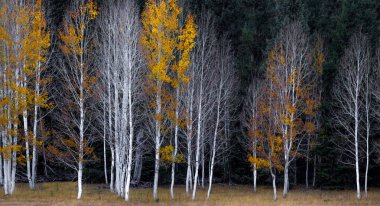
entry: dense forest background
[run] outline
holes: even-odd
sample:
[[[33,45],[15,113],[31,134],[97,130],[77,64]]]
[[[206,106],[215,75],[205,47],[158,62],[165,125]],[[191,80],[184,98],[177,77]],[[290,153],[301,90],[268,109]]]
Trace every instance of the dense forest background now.
[[[323,74],[322,111],[322,126],[319,132],[318,146],[315,150],[318,157],[316,185],[321,188],[339,188],[354,187],[353,168],[340,164],[338,158],[338,152],[331,140],[335,138],[331,120],[332,106],[332,100],[331,93],[335,76],[336,76],[340,60],[352,34],[359,31],[368,35],[371,49],[374,50],[380,36],[380,1],[372,0],[280,0],[187,0],[183,3],[197,16],[204,9],[211,11],[215,16],[218,34],[227,34],[232,43],[236,59],[236,69],[240,77],[239,92],[239,97],[244,98],[248,87],[253,78],[263,78],[265,71],[266,59],[269,49],[273,47],[275,38],[281,27],[287,22],[298,19],[305,27],[310,35],[314,38],[318,33],[323,38],[326,57]],[[225,161],[217,166],[215,177],[216,182],[235,184],[252,184],[252,174],[250,166],[247,160],[247,154],[239,142],[242,132],[238,116],[242,105],[238,105],[236,116],[233,127],[232,137],[229,142],[231,148]],[[69,4],[68,0],[45,1],[48,9],[47,19],[51,19],[49,27],[53,30],[52,38],[54,43],[54,32],[61,25],[63,13]],[[47,165],[50,169],[44,172],[44,167],[38,167],[41,180],[72,180],[76,175],[69,176],[73,171],[47,161]],[[85,182],[96,183],[104,181],[102,159],[90,162],[85,168],[84,172]],[[303,185],[305,180],[305,158],[298,158],[292,166],[290,178],[293,185]],[[152,153],[147,153],[144,157],[142,182],[151,182],[154,168]],[[370,165],[369,186],[380,186],[380,168],[373,157]],[[258,184],[268,184],[270,180],[269,173],[260,170],[258,177]],[[170,171],[162,167],[160,182],[167,185],[170,181]],[[102,151],[101,140],[97,148],[96,156],[102,157]],[[373,140],[380,139],[380,131],[373,132]],[[144,1],[140,0],[139,5],[142,11],[144,7]],[[49,129],[49,115],[45,123]],[[179,170],[185,170],[185,166],[180,166]]]

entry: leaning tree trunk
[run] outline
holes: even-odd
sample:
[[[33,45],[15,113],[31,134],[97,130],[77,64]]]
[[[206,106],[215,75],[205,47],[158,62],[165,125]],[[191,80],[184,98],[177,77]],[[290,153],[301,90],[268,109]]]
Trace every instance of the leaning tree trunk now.
[[[207,195],[207,199],[209,198],[211,191],[211,189],[212,185],[214,168],[216,151],[216,141],[218,130],[220,118],[220,114],[221,94],[221,87],[218,93],[217,114],[217,115],[215,128],[213,137],[212,152],[211,163],[210,168],[209,181],[209,185]]]

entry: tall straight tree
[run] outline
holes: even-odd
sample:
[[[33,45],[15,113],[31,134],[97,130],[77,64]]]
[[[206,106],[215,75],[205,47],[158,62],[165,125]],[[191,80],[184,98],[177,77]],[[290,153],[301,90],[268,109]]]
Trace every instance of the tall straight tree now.
[[[58,121],[62,123],[62,128],[65,139],[63,141],[66,151],[71,153],[73,160],[76,164],[71,164],[70,161],[63,161],[70,167],[77,171],[78,183],[78,188],[77,199],[80,199],[82,195],[82,185],[83,167],[85,156],[90,154],[92,149],[88,145],[89,142],[86,138],[86,132],[88,128],[89,122],[86,116],[90,104],[89,99],[94,93],[93,88],[95,84],[95,75],[91,64],[92,36],[89,31],[91,21],[95,19],[98,14],[98,10],[96,4],[91,0],[80,0],[72,3],[64,18],[63,26],[59,33],[59,37],[61,41],[60,48],[65,58],[62,62],[62,69],[60,70],[65,86],[65,93],[64,97],[66,105],[60,104],[60,110],[63,117],[58,117]],[[60,160],[64,160],[62,157],[68,155],[62,155]]]
[[[342,162],[349,164],[355,168],[356,181],[357,197],[359,199],[361,198],[360,183],[360,168],[359,164],[361,147],[360,140],[362,134],[360,130],[363,116],[362,112],[364,108],[363,109],[362,98],[365,98],[363,92],[366,86],[366,80],[365,82],[366,73],[369,69],[369,51],[367,38],[361,33],[357,33],[352,36],[349,46],[345,51],[344,55],[341,60],[339,73],[336,80],[336,86],[334,92],[334,98],[336,107],[341,112],[334,112],[334,121],[336,125],[336,130],[342,139],[338,145],[338,147],[342,153]]]
[[[191,50],[194,45],[193,40],[197,34],[194,31],[195,26],[191,16],[187,18],[185,27],[181,27],[179,20],[179,16],[183,10],[179,8],[176,0],[163,0],[159,1],[151,0],[147,0],[142,16],[143,31],[141,37],[141,41],[147,61],[148,71],[148,76],[150,80],[151,92],[154,97],[155,123],[155,166],[153,192],[154,199],[158,201],[158,193],[157,195],[160,161],[160,150],[163,139],[162,133],[163,127],[163,122],[167,108],[163,108],[168,98],[169,91],[171,84],[178,85],[172,73],[176,73],[182,79],[186,79],[183,72],[189,63],[188,56]]]

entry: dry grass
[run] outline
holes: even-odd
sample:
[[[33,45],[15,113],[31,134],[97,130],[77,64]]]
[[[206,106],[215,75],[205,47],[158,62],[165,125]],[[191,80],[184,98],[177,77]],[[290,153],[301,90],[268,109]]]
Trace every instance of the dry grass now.
[[[253,193],[251,186],[238,186],[214,185],[214,189],[210,200],[205,200],[206,189],[199,189],[198,196],[196,202],[186,198],[185,194],[184,187],[180,186],[175,189],[176,195],[175,200],[170,200],[169,195],[169,191],[167,187],[163,187],[159,189],[159,193],[160,201],[157,203],[152,201],[152,190],[144,188],[132,189],[131,194],[131,200],[128,204],[111,192],[103,185],[84,185],[84,192],[82,200],[76,200],[76,183],[56,182],[53,183],[45,183],[39,184],[37,189],[33,191],[29,190],[27,184],[18,184],[14,195],[8,196],[0,195],[0,205],[21,205],[25,206],[30,205],[54,205],[58,206],[83,205],[180,205],[205,205],[209,206],[214,205],[282,205],[305,205],[309,206],[314,205],[332,205],[337,206],[342,205],[380,205],[380,189],[371,189],[369,193],[369,200],[364,199],[359,201],[355,199],[355,191],[351,190],[335,191],[307,190],[297,189],[291,190],[287,198],[282,200],[281,196],[278,201],[273,201],[272,196],[272,191],[270,187],[259,187],[257,193]],[[279,191],[280,196],[282,191]]]

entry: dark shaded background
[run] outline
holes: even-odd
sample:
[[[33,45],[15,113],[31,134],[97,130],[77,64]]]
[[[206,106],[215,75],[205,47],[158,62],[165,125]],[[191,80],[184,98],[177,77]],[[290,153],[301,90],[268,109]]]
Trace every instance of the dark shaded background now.
[[[312,38],[318,33],[323,37],[327,62],[324,66],[323,83],[323,95],[322,104],[323,124],[320,133],[319,145],[316,151],[320,159],[317,174],[317,186],[323,188],[337,188],[354,187],[354,170],[339,164],[337,159],[339,155],[331,141],[334,137],[330,118],[331,108],[331,95],[332,83],[337,71],[340,59],[351,35],[360,30],[368,35],[370,41],[371,49],[374,50],[380,36],[380,0],[374,0],[249,0],[185,0],[193,13],[197,15],[203,8],[212,11],[216,17],[218,33],[222,34],[227,33],[232,41],[237,61],[237,69],[241,80],[239,97],[244,98],[246,89],[253,77],[262,77],[265,70],[265,63],[267,52],[271,47],[279,29],[288,20],[299,20],[305,25]],[[246,159],[246,153],[238,143],[237,139],[241,136],[239,123],[237,120],[234,125],[234,134],[231,140],[233,146],[230,159],[223,165],[217,165],[215,177],[216,182],[251,184],[251,171]],[[62,20],[63,13],[70,2],[69,0],[44,0],[48,9],[47,13],[54,39],[54,35]],[[85,172],[86,182],[103,182],[103,164],[101,159],[87,166]],[[39,166],[41,180],[71,179],[73,172],[54,164],[48,176],[43,176],[44,172]],[[369,186],[380,186],[380,167],[376,165],[373,157],[369,174]],[[294,179],[295,170],[291,176],[291,182],[300,184],[304,184],[305,161],[301,158],[297,162],[296,170],[297,178]],[[144,160],[143,171],[143,181],[152,182],[153,163],[148,153]],[[268,171],[261,171],[258,178],[259,184],[269,183]],[[160,173],[162,184],[169,180],[169,171],[163,168]],[[96,151],[98,157],[102,157],[102,145]],[[374,131],[373,139],[379,139],[379,131]],[[144,0],[138,0],[141,10],[144,5]],[[185,174],[185,168],[180,168],[178,174]],[[364,167],[360,170],[364,173]]]

